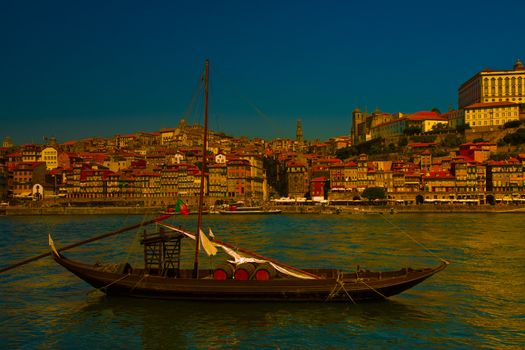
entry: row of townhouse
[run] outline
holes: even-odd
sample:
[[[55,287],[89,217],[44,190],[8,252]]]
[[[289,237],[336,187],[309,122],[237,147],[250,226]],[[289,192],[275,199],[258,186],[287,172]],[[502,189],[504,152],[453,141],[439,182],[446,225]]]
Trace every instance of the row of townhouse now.
[[[179,198],[183,199],[192,205],[197,205],[202,173],[196,165],[187,163],[171,164],[166,164],[149,168],[144,164],[135,167],[131,167],[115,172],[103,166],[84,163],[73,164],[72,170],[64,170],[60,190],[68,199],[143,199],[152,204],[167,204],[175,202]],[[267,199],[266,178],[261,158],[253,154],[236,155],[227,161],[223,155],[218,156],[219,163],[215,161],[215,157],[210,157],[211,162],[204,177],[205,194],[209,205],[214,204],[218,201],[248,201],[252,203],[261,203]]]
[[[196,201],[200,186],[200,170],[195,164],[199,164],[202,157],[202,150],[198,148],[174,149],[159,147],[151,149],[143,155],[123,149],[110,152],[76,152],[64,151],[63,145],[24,145],[20,147],[10,147],[2,149],[0,160],[3,169],[1,174],[3,198],[12,197],[32,198],[34,194],[34,186],[38,184],[43,186],[48,198],[56,196],[72,199],[90,199],[141,198],[160,199],[164,202],[174,201],[179,197],[184,197],[190,202]],[[212,201],[237,201],[241,200],[259,203],[267,199],[266,175],[259,149],[265,144],[259,142],[252,147],[227,155],[216,150],[208,153],[208,169],[205,188]]]
[[[525,201],[525,154],[502,161],[491,161],[479,162],[461,155],[451,158],[445,158],[432,162],[430,166],[421,161],[429,154],[418,158],[419,163],[400,161],[369,161],[367,155],[362,155],[355,160],[347,162],[335,162],[329,166],[327,175],[310,170],[305,163],[289,161],[287,168],[288,198],[302,198],[310,196],[314,200],[325,199],[333,201],[342,201],[357,200],[365,189],[371,187],[379,187],[384,189],[390,201],[412,204],[424,202],[466,202],[485,203],[492,200],[497,201],[512,199]],[[493,199],[486,199],[489,195]]]

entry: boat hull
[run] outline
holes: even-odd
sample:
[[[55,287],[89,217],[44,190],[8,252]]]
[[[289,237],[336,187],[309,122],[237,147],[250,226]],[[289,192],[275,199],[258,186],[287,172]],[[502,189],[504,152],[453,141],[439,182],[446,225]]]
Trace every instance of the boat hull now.
[[[264,215],[279,214],[283,211],[279,210],[222,210],[218,212],[223,215]]]
[[[325,277],[318,279],[279,278],[267,281],[249,280],[213,280],[211,270],[200,270],[200,279],[186,278],[178,278],[146,275],[140,270],[125,273],[107,272],[99,270],[95,265],[88,265],[65,258],[62,254],[53,252],[54,259],[61,265],[89,284],[109,295],[154,299],[217,301],[278,301],[301,302],[358,302],[380,300],[400,293],[420,283],[446,267],[445,262],[436,267],[418,270],[404,269],[397,271],[383,273],[384,277],[377,273],[364,272],[360,273],[339,274],[334,270],[309,270]],[[190,276],[191,271],[183,270],[180,274]]]

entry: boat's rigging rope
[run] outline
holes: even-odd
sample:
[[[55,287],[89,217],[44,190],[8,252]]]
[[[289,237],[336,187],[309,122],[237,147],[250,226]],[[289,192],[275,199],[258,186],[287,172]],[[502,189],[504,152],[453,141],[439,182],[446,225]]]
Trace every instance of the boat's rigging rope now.
[[[239,92],[239,90],[235,88],[230,84],[229,84],[227,79],[223,79],[222,75],[214,71],[214,76],[216,76],[223,80],[221,80],[231,93],[233,95],[241,100],[246,103],[249,107],[253,109],[257,115],[261,118],[266,125],[271,125],[272,130],[276,131],[277,135],[284,135],[286,134],[283,128],[283,124],[277,122],[268,116],[262,109],[246,96]],[[210,89],[210,93],[213,98],[213,89]],[[215,114],[215,119],[217,119],[217,114]],[[216,121],[217,125],[219,123]]]
[[[449,261],[437,255],[428,248],[425,245],[414,238],[407,232],[387,218],[383,213],[380,213],[380,214],[386,222],[387,222],[406,236],[422,248],[428,253],[432,256],[439,260],[448,264],[450,262]]]
[[[96,290],[101,291],[101,292],[106,289],[110,286],[132,275],[131,274],[130,272],[122,277],[117,279],[106,285],[99,288],[94,289],[88,292],[88,294],[89,294]]]
[[[335,296],[339,294],[340,290],[342,289],[353,304],[357,304],[356,303],[346,289],[344,285],[343,274],[343,272],[338,271],[338,275],[337,278],[336,283],[330,294],[329,294],[325,300],[325,302],[330,300],[334,298]]]
[[[145,272],[142,276],[130,290],[130,293],[132,293],[136,287],[137,287],[139,283],[141,283],[143,279],[147,276]]]
[[[362,283],[370,289],[375,292],[379,295],[385,299],[387,299],[387,297],[377,290],[365,282],[364,279],[360,278],[358,279],[357,280],[357,281]]]
[[[202,78],[200,78],[192,94],[192,96],[185,110],[182,115],[182,119],[189,121],[189,117],[192,115],[196,115],[195,109],[196,110],[197,108],[197,101],[201,101],[198,99],[200,96],[203,90],[204,82]]]
[[[129,262],[132,253],[138,251],[137,247],[138,247],[137,243],[139,240],[140,235],[142,230],[142,227],[138,227],[136,231],[132,241],[130,242],[126,251],[125,262]],[[145,212],[141,222],[142,224],[146,221],[146,217],[147,215]]]

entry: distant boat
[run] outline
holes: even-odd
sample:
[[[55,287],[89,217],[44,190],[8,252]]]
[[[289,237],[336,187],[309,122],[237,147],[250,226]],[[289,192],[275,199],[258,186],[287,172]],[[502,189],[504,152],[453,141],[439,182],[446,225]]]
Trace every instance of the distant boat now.
[[[406,267],[396,270],[374,272],[357,268],[347,272],[336,269],[309,268],[301,269],[284,264],[275,260],[233,245],[215,239],[210,229],[211,241],[202,230],[202,216],[204,192],[204,172],[201,173],[197,225],[197,229],[194,233],[161,222],[166,216],[146,222],[157,224],[157,231],[151,232],[144,231],[141,242],[144,247],[144,267],[135,267],[126,262],[119,264],[88,264],[67,259],[59,250],[49,234],[49,245],[55,261],[78,277],[106,294],[111,295],[145,298],[210,301],[257,301],[350,302],[354,303],[372,300],[381,300],[400,293],[420,283],[445,268],[449,263],[443,259],[438,266],[416,269]],[[194,269],[181,269],[181,241],[188,238],[195,240]],[[219,249],[228,255],[226,261],[213,269],[199,269],[200,247],[209,255],[216,255]],[[202,169],[206,168],[208,109],[208,61],[206,61],[204,78],[205,96],[203,158]],[[234,210],[224,211],[229,214],[246,214],[277,213],[281,211],[264,210],[258,207],[238,207]],[[143,225],[136,225],[81,242],[82,244],[134,229]],[[325,236],[325,232],[319,232],[320,236]]]
[[[228,209],[220,210],[219,211],[220,214],[227,215],[237,215],[258,214],[279,214],[283,211],[276,209],[262,209],[262,207],[255,207],[237,206],[233,206],[233,205],[228,207]]]
[[[178,212],[171,210],[167,209],[169,210],[163,210],[159,211],[159,214],[162,215],[197,215],[198,213],[198,211]],[[202,214],[208,214],[209,212],[208,210],[204,210],[203,209]]]

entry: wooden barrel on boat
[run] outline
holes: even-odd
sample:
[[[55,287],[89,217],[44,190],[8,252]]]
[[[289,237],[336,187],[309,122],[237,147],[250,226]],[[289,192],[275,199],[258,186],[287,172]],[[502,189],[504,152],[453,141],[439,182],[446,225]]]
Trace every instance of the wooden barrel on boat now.
[[[237,266],[234,273],[234,279],[239,280],[246,280],[250,279],[256,268],[254,264],[252,263],[242,263]]]
[[[225,263],[220,265],[214,270],[213,277],[216,280],[222,280],[231,279],[233,275],[235,269],[233,265],[228,263]]]
[[[256,269],[254,274],[254,278],[257,280],[269,280],[275,277],[276,273],[276,269],[269,263],[264,263],[259,265]]]

